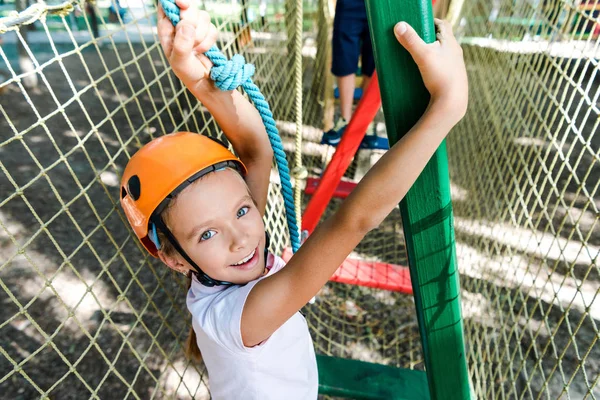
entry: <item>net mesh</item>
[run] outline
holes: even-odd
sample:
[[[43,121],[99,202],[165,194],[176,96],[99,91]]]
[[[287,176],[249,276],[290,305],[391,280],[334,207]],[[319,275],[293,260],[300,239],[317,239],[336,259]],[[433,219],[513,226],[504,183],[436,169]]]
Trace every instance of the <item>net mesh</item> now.
[[[84,3],[72,14],[50,16],[35,23],[35,31],[24,28],[4,34],[0,53],[4,78],[0,106],[3,114],[0,147],[0,218],[2,251],[0,266],[3,308],[0,326],[0,383],[3,395],[16,398],[54,397],[59,398],[135,398],[208,397],[204,367],[187,363],[182,353],[190,321],[184,304],[186,283],[149,257],[131,236],[118,203],[119,176],[132,153],[151,138],[180,129],[220,136],[220,131],[208,113],[189,94],[167,68],[154,30],[156,10],[150,2],[131,3],[124,15],[107,11],[111,3]],[[287,69],[288,58],[281,54],[282,24],[272,8],[262,36],[258,34],[248,43],[247,29],[240,29],[239,19],[230,14],[227,3],[212,3],[215,10],[227,10],[227,17],[216,21],[223,33],[221,47],[228,56],[243,49],[245,56],[259,68],[256,80],[272,103],[275,115],[281,123],[293,118],[293,110],[282,93],[289,92],[290,82],[276,71]],[[278,184],[271,187],[270,206],[266,220],[275,251],[289,241]],[[94,38],[94,13],[98,23],[98,38]]]
[[[36,14],[32,30],[23,19],[1,37],[0,93],[0,294],[0,390],[8,398],[209,398],[205,367],[187,362],[182,351],[189,327],[184,278],[175,275],[147,255],[131,235],[118,203],[120,175],[131,154],[150,139],[179,129],[220,136],[214,120],[169,71],[154,31],[156,12],[153,2],[121,1],[123,7],[101,0],[94,3],[79,2]],[[600,2],[467,0],[451,2],[450,16],[462,41],[470,80],[470,111],[448,140],[469,371],[477,398],[600,398],[599,296],[600,206],[598,45]],[[221,33],[218,45],[227,56],[240,53],[257,66],[255,81],[271,104],[290,162],[294,159],[297,116],[303,122],[302,160],[311,177],[319,176],[334,150],[320,143],[323,129],[330,129],[336,110],[330,74],[332,7],[326,0],[304,1],[302,47],[302,115],[298,115],[294,79],[294,1],[281,1],[203,2]],[[304,311],[318,353],[412,368],[423,368],[414,304],[408,295],[330,282]],[[407,265],[400,215],[397,209],[355,249],[354,257]],[[266,220],[274,252],[280,253],[289,243],[279,185],[274,177],[270,190]],[[346,176],[356,180],[380,154],[361,151]],[[0,13],[24,9],[24,2],[0,4]],[[340,204],[334,199],[325,213],[329,216]],[[3,20],[2,30],[12,27]]]
[[[600,163],[598,48],[600,2],[595,1],[465,1],[456,19],[457,30],[461,36],[470,79],[470,109],[467,117],[452,134],[448,142],[455,216],[455,224],[470,372],[479,398],[600,398],[599,375],[600,277],[598,263],[600,247],[599,201]]]

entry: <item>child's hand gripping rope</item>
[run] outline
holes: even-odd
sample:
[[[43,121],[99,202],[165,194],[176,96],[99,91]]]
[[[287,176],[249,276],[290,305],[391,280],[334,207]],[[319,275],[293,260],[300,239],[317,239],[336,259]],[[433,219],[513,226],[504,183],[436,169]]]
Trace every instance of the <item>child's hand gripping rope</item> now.
[[[176,3],[180,7],[179,22],[175,27],[173,23],[165,13],[162,6],[158,9],[158,25],[159,39],[164,52],[176,76],[181,80],[183,84],[191,90],[196,89],[208,90],[215,87],[208,80],[213,63],[203,54],[215,45],[217,37],[217,29],[210,21],[210,17],[207,12],[199,10],[195,7],[190,7],[188,0],[181,0]]]

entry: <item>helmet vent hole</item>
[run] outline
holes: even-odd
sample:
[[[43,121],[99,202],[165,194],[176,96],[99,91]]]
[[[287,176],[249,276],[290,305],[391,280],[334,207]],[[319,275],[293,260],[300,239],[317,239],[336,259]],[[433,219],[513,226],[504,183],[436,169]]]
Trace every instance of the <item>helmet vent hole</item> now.
[[[127,185],[127,190],[129,194],[134,200],[138,200],[140,198],[141,192],[141,183],[139,178],[137,175],[133,175],[133,176],[129,178]]]
[[[121,189],[121,199],[125,198],[125,197],[127,194],[127,192],[124,186]]]

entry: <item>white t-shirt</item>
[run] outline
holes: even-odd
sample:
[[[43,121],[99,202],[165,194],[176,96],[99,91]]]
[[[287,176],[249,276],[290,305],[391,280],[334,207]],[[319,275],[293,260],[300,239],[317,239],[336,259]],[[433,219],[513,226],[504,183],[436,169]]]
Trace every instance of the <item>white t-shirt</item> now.
[[[201,285],[194,276],[187,298],[187,306],[192,315],[192,321],[201,353],[208,371],[210,391],[214,400],[313,400],[317,398],[318,388],[318,377],[316,359],[312,340],[304,317],[298,311],[264,342],[251,348],[244,346],[241,336],[241,315],[247,296],[257,282],[285,267],[285,261],[269,253],[267,260],[268,274],[243,286],[222,286],[208,287]]]

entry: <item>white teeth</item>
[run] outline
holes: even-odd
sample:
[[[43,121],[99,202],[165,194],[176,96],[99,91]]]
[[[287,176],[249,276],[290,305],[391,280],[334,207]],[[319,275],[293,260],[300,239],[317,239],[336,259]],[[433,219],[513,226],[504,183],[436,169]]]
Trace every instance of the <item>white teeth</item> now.
[[[247,262],[248,261],[254,256],[256,249],[255,249],[252,253],[237,263],[233,264],[231,264],[235,266],[240,265]]]

